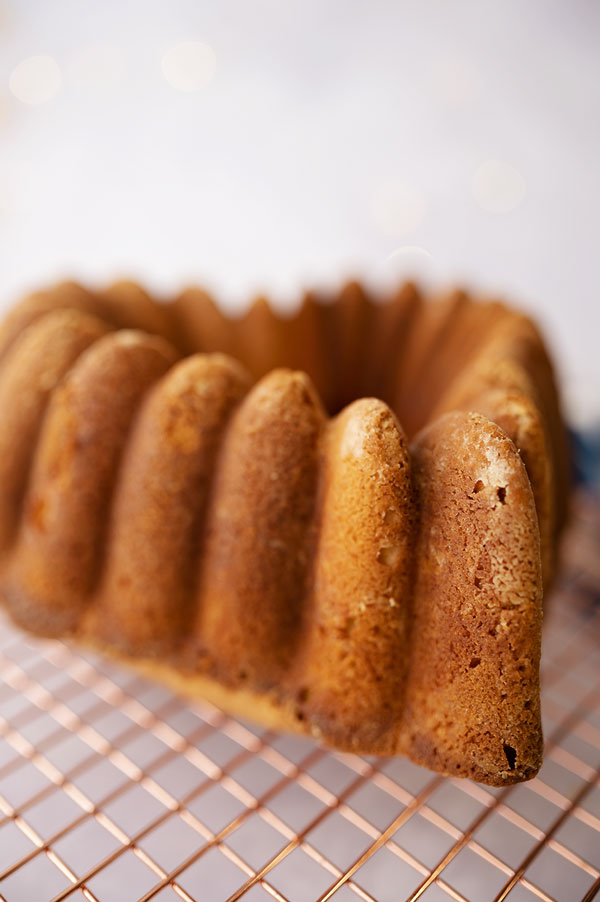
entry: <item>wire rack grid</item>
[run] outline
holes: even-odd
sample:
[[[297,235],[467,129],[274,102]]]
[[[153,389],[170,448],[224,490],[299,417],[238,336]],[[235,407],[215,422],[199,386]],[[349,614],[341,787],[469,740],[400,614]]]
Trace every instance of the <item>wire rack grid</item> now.
[[[416,901],[495,902],[509,898],[510,902],[591,902],[600,887],[600,504],[582,495],[567,542],[562,581],[550,603],[545,629],[542,674],[546,750],[544,766],[535,781],[498,790],[463,780],[442,778],[399,758],[381,760],[328,752],[306,740],[280,735],[231,718],[205,703],[192,704],[98,656],[74,650],[63,643],[33,640],[2,620],[0,632],[0,898],[8,902],[43,902],[83,898],[89,901],[231,902],[242,897],[249,902],[352,902]]]

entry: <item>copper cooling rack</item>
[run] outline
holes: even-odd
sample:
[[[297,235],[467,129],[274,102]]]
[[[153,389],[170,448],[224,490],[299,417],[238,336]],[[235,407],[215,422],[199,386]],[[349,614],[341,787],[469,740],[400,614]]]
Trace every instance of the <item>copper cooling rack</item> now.
[[[441,778],[402,759],[376,760],[326,752],[310,742],[275,734],[230,718],[207,704],[190,704],[171,693],[96,656],[77,652],[58,642],[35,641],[0,622],[0,897],[9,902],[37,902],[84,898],[92,902],[141,900],[217,902],[239,899],[287,902],[408,900],[478,902],[493,900],[563,902],[593,899],[600,888],[600,569],[599,506],[588,497],[581,498],[567,546],[562,581],[551,601],[545,627],[543,662],[543,713],[547,746],[544,766],[535,781],[503,790],[490,789],[467,781]]]

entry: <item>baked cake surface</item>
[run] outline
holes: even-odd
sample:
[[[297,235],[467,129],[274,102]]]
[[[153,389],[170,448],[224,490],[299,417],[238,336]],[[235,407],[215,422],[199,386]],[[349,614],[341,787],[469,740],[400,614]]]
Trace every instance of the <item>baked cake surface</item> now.
[[[388,299],[373,299],[355,282],[329,300],[307,295],[295,316],[283,319],[261,298],[239,320],[228,319],[204,292],[191,288],[169,304],[157,303],[131,282],[93,293],[71,282],[26,298],[7,316],[0,330],[0,594],[15,622],[42,635],[71,637],[111,652],[189,693],[205,695],[222,707],[280,728],[304,732],[340,749],[369,754],[403,754],[434,769],[496,785],[531,778],[543,757],[538,685],[543,589],[552,581],[558,537],[566,516],[568,461],[555,381],[544,343],[531,320],[498,302],[474,300],[462,292],[427,300],[409,283]]]

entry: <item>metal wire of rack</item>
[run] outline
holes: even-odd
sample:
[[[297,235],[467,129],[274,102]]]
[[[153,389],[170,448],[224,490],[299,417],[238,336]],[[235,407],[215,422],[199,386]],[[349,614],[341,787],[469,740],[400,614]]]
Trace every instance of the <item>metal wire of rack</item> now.
[[[567,544],[562,582],[551,601],[545,627],[542,675],[546,757],[537,779],[514,787],[494,789],[463,780],[441,778],[400,758],[381,760],[328,752],[305,740],[280,735],[228,717],[208,704],[190,702],[97,656],[73,650],[63,643],[33,640],[2,620],[0,632],[0,897],[7,902],[43,902],[82,898],[92,902],[139,900],[222,902],[236,900],[294,902],[415,900],[469,902],[591,901],[600,889],[600,705],[599,504],[582,497]]]

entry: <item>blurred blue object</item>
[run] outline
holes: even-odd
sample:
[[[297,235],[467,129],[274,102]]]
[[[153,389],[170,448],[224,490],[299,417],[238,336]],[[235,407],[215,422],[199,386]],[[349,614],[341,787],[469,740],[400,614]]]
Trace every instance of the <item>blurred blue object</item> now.
[[[574,473],[574,480],[576,484],[583,484],[600,490],[600,424],[591,428],[581,431],[570,431],[570,436]]]

